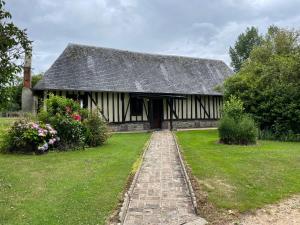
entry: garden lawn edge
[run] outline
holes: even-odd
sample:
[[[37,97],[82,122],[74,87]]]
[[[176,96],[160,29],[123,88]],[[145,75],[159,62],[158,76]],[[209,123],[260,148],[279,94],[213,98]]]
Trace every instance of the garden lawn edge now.
[[[133,190],[135,186],[140,172],[141,166],[144,160],[145,155],[149,147],[153,134],[152,132],[150,136],[150,137],[145,144],[142,152],[143,152],[137,159],[132,166],[132,169],[127,179],[126,184],[123,191],[121,195],[122,196],[119,201],[118,205],[116,207],[112,212],[110,217],[108,217],[106,224],[109,225],[119,225],[123,224],[126,214],[127,213],[130,200]]]
[[[197,201],[193,186],[190,178],[191,174],[188,174],[187,170],[187,166],[183,158],[183,155],[179,147],[178,142],[176,135],[172,131],[172,135],[175,142],[176,148],[178,155],[182,170],[185,179],[186,185],[187,183],[188,188],[191,198],[193,207],[196,214],[198,214],[197,212],[198,210]]]
[[[209,224],[214,225],[223,225],[228,223],[237,221],[240,217],[240,213],[237,211],[229,210],[222,209],[217,207],[212,203],[208,200],[208,194],[204,189],[201,183],[196,176],[193,175],[191,167],[189,165],[185,159],[184,154],[183,154],[181,145],[179,143],[178,138],[175,131],[174,135],[178,148],[178,150],[181,156],[188,176],[194,193],[196,204],[192,203],[196,207],[195,210],[197,214],[207,220]]]

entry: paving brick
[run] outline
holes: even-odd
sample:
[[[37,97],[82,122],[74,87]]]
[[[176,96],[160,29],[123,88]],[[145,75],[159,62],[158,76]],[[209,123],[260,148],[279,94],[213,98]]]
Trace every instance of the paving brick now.
[[[158,131],[153,134],[148,151],[146,152],[139,176],[137,180],[125,219],[124,224],[127,225],[165,225],[169,224],[173,225],[182,224],[193,221],[197,221],[198,217],[193,210],[192,202],[186,182],[184,178],[174,139],[170,131]]]

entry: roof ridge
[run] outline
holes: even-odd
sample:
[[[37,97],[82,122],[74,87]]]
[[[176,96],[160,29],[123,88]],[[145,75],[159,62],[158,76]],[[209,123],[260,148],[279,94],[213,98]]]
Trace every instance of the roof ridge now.
[[[186,56],[182,55],[175,55],[167,54],[151,53],[145,52],[133,51],[129,50],[121,49],[106,47],[95,46],[86,44],[72,43],[68,43],[68,45],[67,47],[77,46],[82,47],[92,48],[103,49],[107,50],[123,52],[135,54],[147,55],[155,57],[165,57],[178,58],[182,58],[198,60],[214,61],[219,62],[226,63],[222,60],[216,59],[203,58],[199,57]]]

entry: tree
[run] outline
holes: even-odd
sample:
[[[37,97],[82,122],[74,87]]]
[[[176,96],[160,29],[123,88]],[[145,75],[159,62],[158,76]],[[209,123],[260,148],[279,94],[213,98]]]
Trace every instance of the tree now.
[[[252,114],[262,130],[269,130],[278,137],[292,133],[296,134],[300,134],[300,52],[299,31],[283,29],[273,26],[268,29],[267,33],[262,39],[261,44],[251,51],[249,58],[243,65],[240,71],[225,81],[224,88],[224,96],[226,100],[232,95],[239,97],[243,101],[246,112]]]
[[[237,40],[235,43],[234,48],[230,47],[229,52],[231,59],[231,65],[236,73],[237,72],[241,69],[242,64],[248,59],[253,48],[261,44],[262,38],[259,34],[257,28],[253,27],[248,27],[245,32],[239,35]]]
[[[31,82],[33,88],[43,77],[43,73],[38,73],[40,74],[36,74],[32,76],[32,81]]]
[[[13,85],[16,79],[17,74],[21,72],[22,68],[22,63],[20,63],[22,57],[25,53],[29,53],[31,49],[31,42],[27,36],[26,30],[21,30],[10,21],[12,17],[10,13],[4,9],[5,4],[4,0],[0,0],[0,97],[0,110],[3,109],[9,100],[8,98],[9,92],[9,86]]]
[[[17,76],[16,76],[14,80],[11,84],[12,85],[8,86],[5,88],[6,96],[8,100],[5,105],[5,107],[1,110],[4,111],[17,111],[21,109],[21,99],[22,93],[23,81],[21,77]],[[37,83],[38,81],[42,79],[43,75],[43,73],[39,73],[41,74],[36,74],[32,76],[32,87],[34,87]]]
[[[11,82],[11,85],[6,87],[5,90],[7,101],[2,106],[2,111],[17,111],[21,109],[21,100],[23,81],[22,83],[22,78],[17,76],[13,82]]]

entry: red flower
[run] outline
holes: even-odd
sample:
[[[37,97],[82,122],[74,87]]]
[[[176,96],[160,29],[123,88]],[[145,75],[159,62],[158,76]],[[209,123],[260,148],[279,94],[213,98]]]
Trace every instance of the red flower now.
[[[74,114],[73,113],[72,118],[77,121],[81,121],[81,116],[78,114]]]

